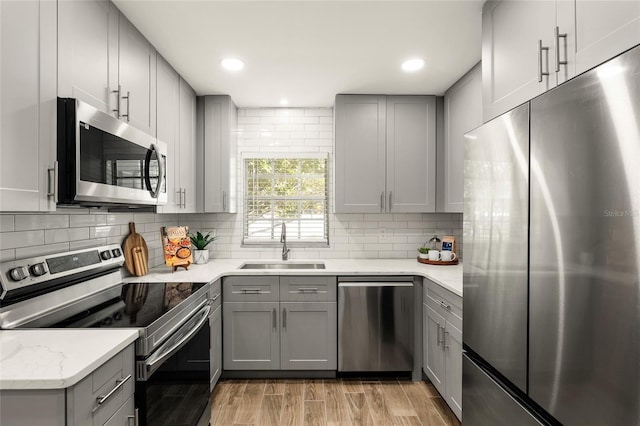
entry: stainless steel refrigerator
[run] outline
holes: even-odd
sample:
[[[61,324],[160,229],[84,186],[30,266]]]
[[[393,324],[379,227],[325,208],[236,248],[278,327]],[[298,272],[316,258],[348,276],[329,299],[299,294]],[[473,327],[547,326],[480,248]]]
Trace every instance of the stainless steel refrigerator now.
[[[465,145],[464,266],[464,297],[463,422],[465,426],[548,424],[581,425],[640,425],[640,50],[639,46],[495,119],[466,135]]]

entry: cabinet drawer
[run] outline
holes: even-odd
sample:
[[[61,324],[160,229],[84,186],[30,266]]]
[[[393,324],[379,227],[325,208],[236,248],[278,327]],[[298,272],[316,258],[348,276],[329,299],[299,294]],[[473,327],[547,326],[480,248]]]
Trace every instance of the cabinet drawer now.
[[[135,383],[134,364],[134,346],[130,345],[77,384],[71,388],[67,390],[67,410],[70,425],[102,425],[117,412],[120,407],[134,394]],[[100,399],[104,401],[101,405],[97,403]]]
[[[289,302],[322,301],[336,301],[337,285],[337,278],[334,276],[280,276],[280,300]]]
[[[248,302],[275,301],[279,300],[279,276],[233,276],[224,278],[223,285],[223,291],[225,302]]]
[[[436,284],[426,279],[425,278],[426,290],[424,294],[424,302],[438,313],[444,316],[447,320],[449,322],[459,329],[462,329],[462,298],[456,295]]]
[[[221,303],[222,299],[221,294],[222,296],[221,289],[221,280],[219,279],[214,282],[210,284],[210,291],[211,303],[212,311],[216,309]]]
[[[134,423],[130,420],[135,420],[135,411],[134,398],[132,395],[103,426],[129,426]]]

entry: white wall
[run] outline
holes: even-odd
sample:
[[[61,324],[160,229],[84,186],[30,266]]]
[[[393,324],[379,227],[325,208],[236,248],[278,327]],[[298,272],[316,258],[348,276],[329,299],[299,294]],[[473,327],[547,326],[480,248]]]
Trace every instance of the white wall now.
[[[215,229],[219,239],[209,247],[212,258],[239,258],[278,259],[281,248],[256,248],[242,247],[242,202],[237,214],[162,214],[140,213],[108,213],[100,210],[60,208],[55,213],[37,214],[0,214],[0,262],[28,257],[113,243],[121,244],[128,232],[128,222],[135,221],[137,231],[144,237],[149,248],[150,267],[162,264],[160,226],[189,225],[192,231]],[[417,256],[416,248],[435,235],[455,235],[458,245],[458,253],[462,256],[461,231],[461,214],[428,213],[356,214],[329,214],[330,247],[292,248],[290,258],[412,258]],[[333,150],[333,109],[299,108],[272,108],[246,109],[240,108],[238,120],[238,170],[242,171],[242,153],[294,152],[327,152],[332,160]],[[239,200],[242,200],[244,177],[241,171],[238,181]],[[333,197],[333,162],[330,161],[330,201]]]

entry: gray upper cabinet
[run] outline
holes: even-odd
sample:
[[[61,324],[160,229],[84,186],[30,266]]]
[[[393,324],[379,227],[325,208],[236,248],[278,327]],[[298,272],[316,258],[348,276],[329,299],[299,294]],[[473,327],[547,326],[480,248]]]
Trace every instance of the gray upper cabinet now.
[[[168,200],[166,205],[157,207],[160,213],[194,213],[198,211],[198,198],[196,180],[197,176],[198,162],[196,143],[196,96],[194,91],[164,59],[158,55],[157,66],[157,138],[167,144],[168,151],[167,170],[167,190]]]
[[[549,72],[555,54],[553,37],[556,20],[554,1],[525,1],[503,0],[503,1],[486,1],[483,11],[482,38],[482,71],[484,91],[483,98],[484,105],[483,109],[484,121],[487,121],[555,86],[555,73]]]
[[[539,1],[491,0],[486,3],[483,10],[483,45],[482,49],[484,122],[495,117],[640,43],[640,1],[608,1],[574,0]]]
[[[79,99],[106,113],[112,114],[115,105],[118,82],[118,45],[119,11],[110,1],[102,0],[75,1],[71,0],[59,0],[58,5],[58,96],[63,97],[70,97]]]
[[[0,1],[0,38],[2,42],[0,53],[0,89],[1,95],[0,116],[0,211],[44,211],[55,210],[54,185],[56,118],[56,3],[48,1],[31,1]]]
[[[570,4],[575,4],[575,43],[571,43],[571,39],[567,40],[569,60],[573,54],[575,55],[575,75],[579,74],[640,43],[640,1],[606,1],[576,0]],[[569,14],[569,19],[573,18],[573,14]]]
[[[444,101],[444,146],[443,177],[438,182],[438,191],[443,191],[443,208],[438,210],[446,212],[463,212],[463,148],[464,134],[482,124],[482,84],[481,65],[478,64],[446,91]]]
[[[386,170],[387,212],[434,212],[436,208],[436,121],[436,105],[434,96],[389,96],[386,100],[387,133],[386,142]]]
[[[335,199],[334,208],[336,213],[422,212],[435,212],[436,164],[435,96],[337,95],[335,105]]]
[[[207,96],[199,99],[199,116],[203,122],[198,124],[200,136],[203,140],[205,165],[204,170],[204,212],[237,213],[236,167],[237,137],[237,108],[229,96],[223,96]]]
[[[177,213],[181,207],[181,189],[179,183],[179,178],[176,174],[179,168],[180,140],[180,106],[179,102],[180,92],[180,76],[162,56],[158,55],[157,62],[157,139],[167,144],[167,150],[168,154],[166,166],[167,182],[167,205],[157,207],[159,213]]]
[[[58,68],[58,96],[77,98],[92,105],[103,112],[111,114],[152,136],[156,136],[156,50],[111,2],[100,0],[74,1],[62,0],[58,3],[58,45],[59,49]]]
[[[120,102],[120,116],[130,124],[152,136],[156,136],[156,52],[154,48],[126,17],[121,13],[119,23],[119,67],[118,78]]]
[[[335,213],[378,213],[384,210],[385,187],[386,101],[386,96],[366,95],[337,95],[335,103],[335,200],[334,207]]]
[[[199,211],[199,202],[201,198],[197,192],[196,176],[202,159],[197,157],[196,138],[196,96],[193,90],[184,79],[180,78],[179,103],[179,146],[174,152],[174,160],[179,169],[174,171],[174,176],[181,191],[180,201],[182,208],[179,212],[188,213],[195,213]]]

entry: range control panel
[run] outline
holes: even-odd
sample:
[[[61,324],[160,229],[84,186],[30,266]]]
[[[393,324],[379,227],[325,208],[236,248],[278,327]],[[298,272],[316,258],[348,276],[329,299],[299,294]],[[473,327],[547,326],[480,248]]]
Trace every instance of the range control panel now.
[[[94,269],[99,269],[110,266],[121,266],[124,262],[124,256],[119,245],[104,246],[36,257],[13,261],[0,264],[0,284],[2,288],[0,299],[4,298],[7,292],[67,276]]]

